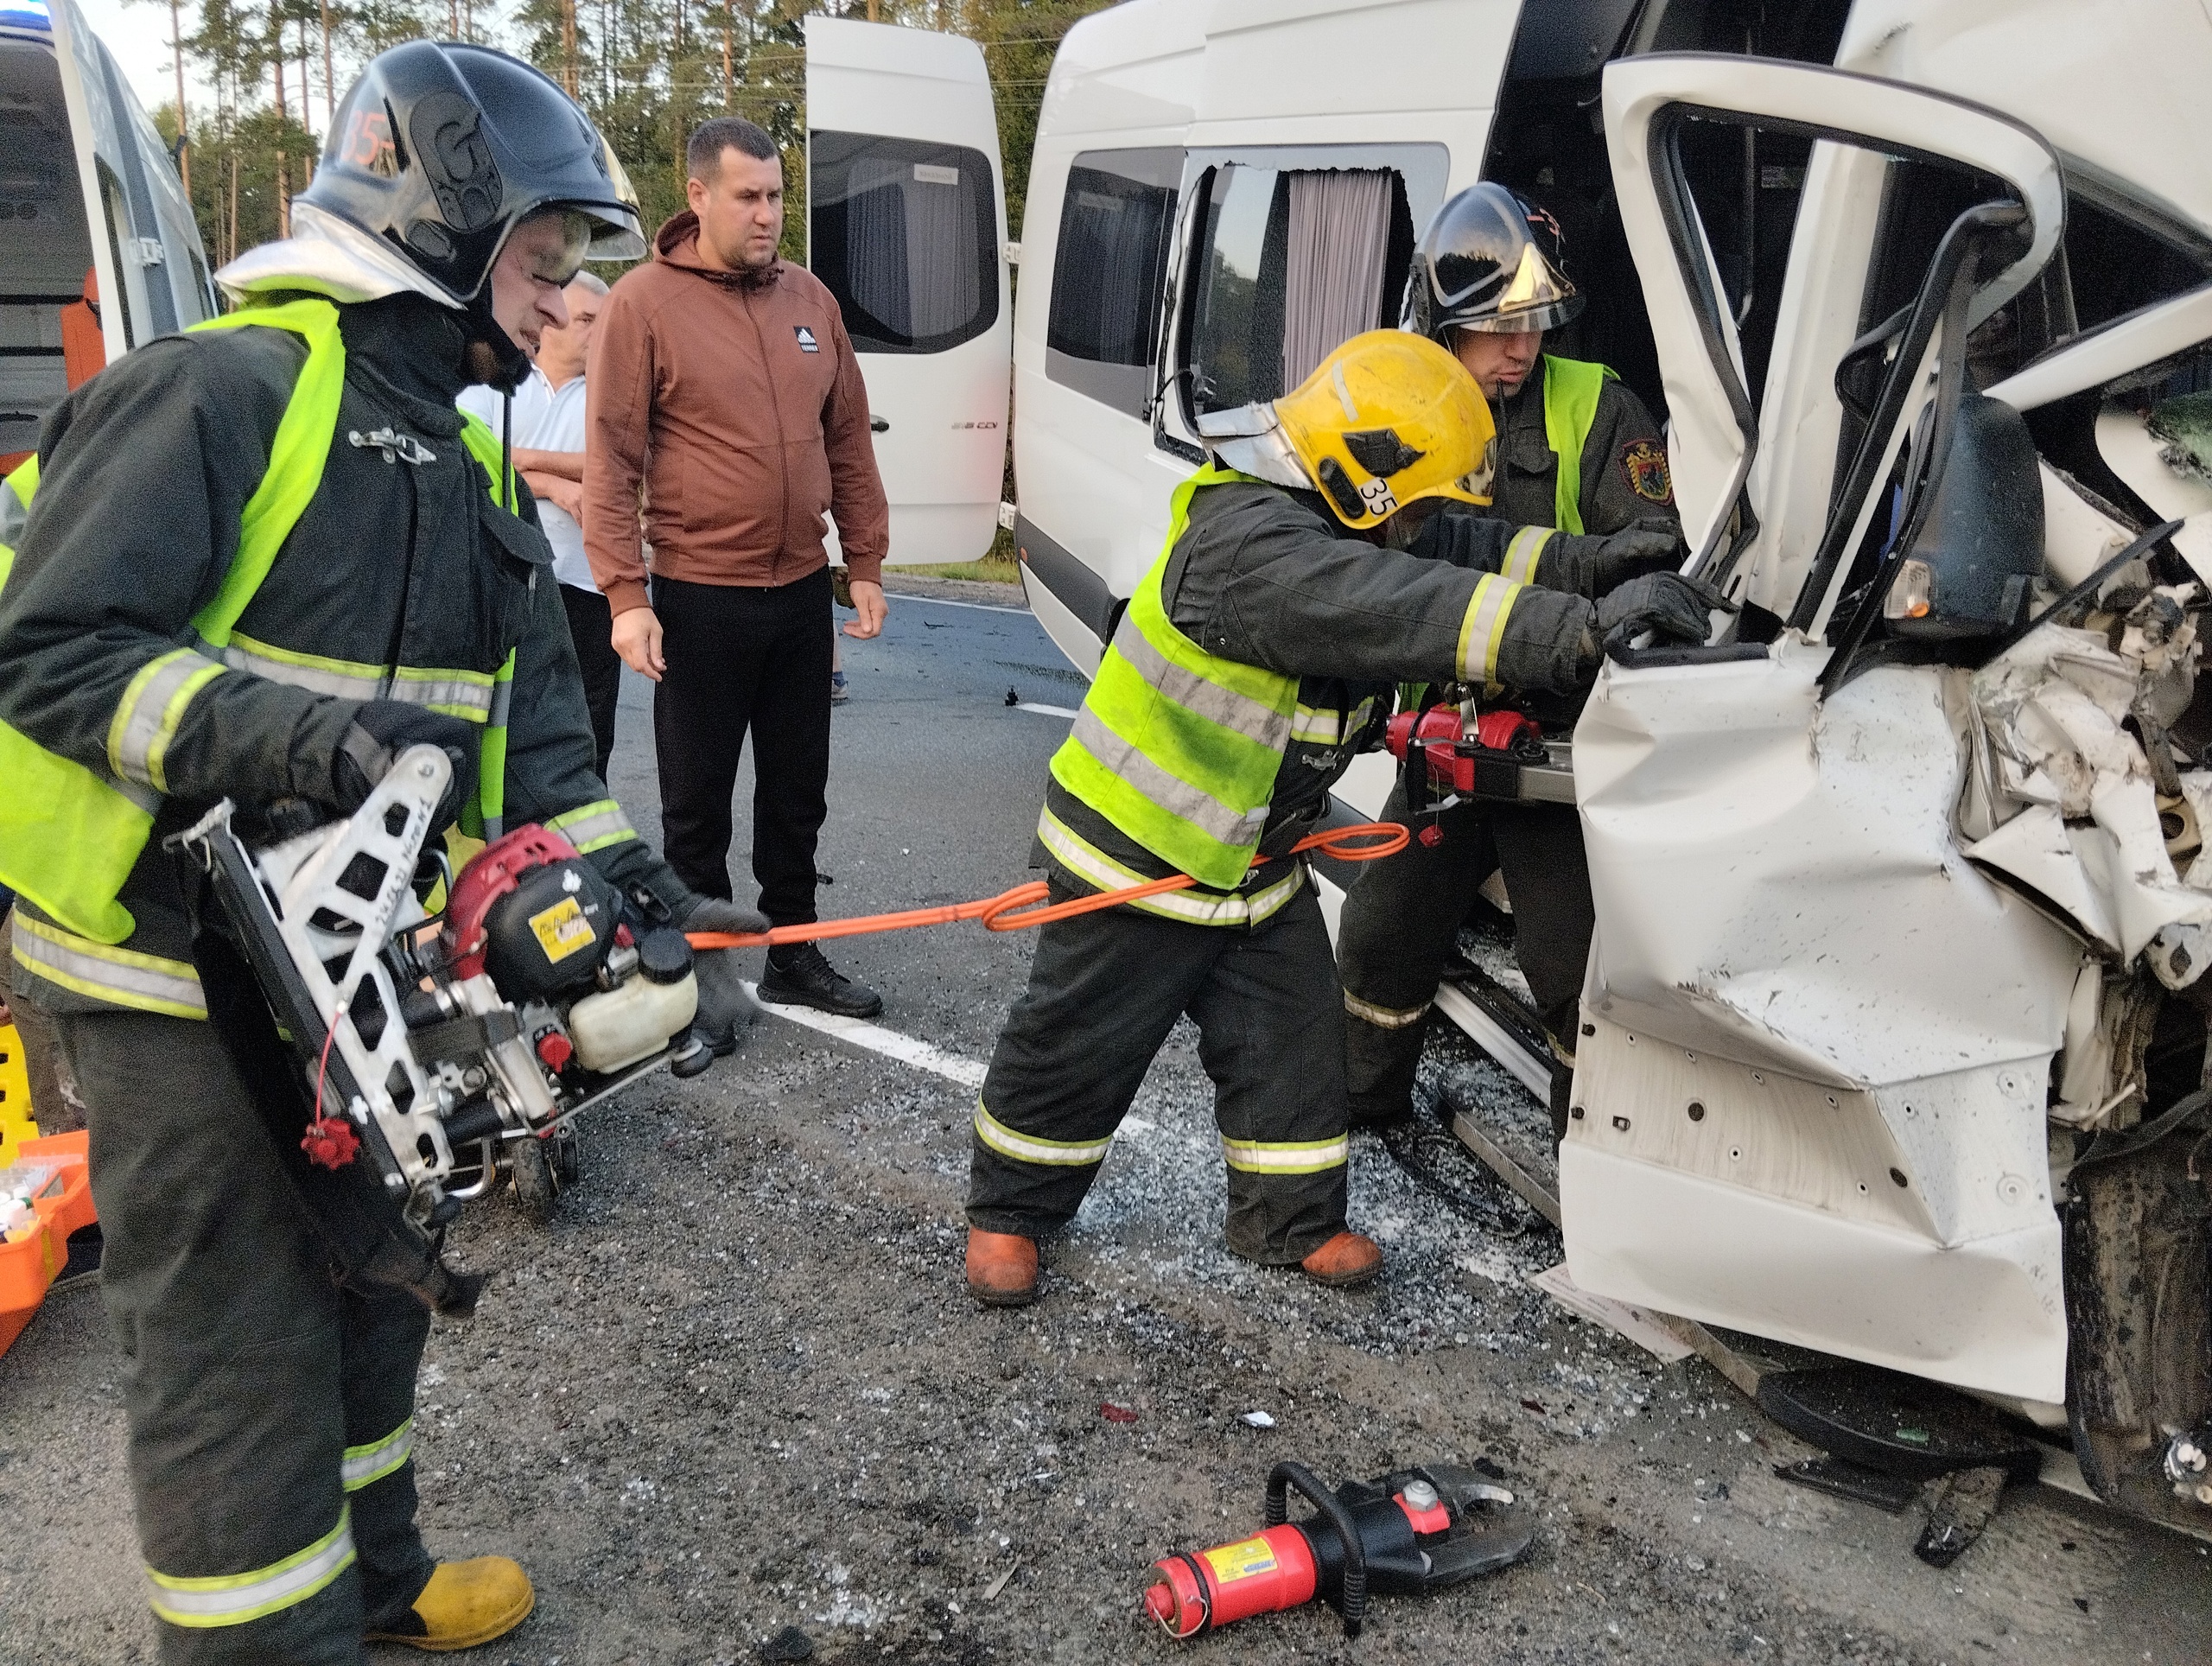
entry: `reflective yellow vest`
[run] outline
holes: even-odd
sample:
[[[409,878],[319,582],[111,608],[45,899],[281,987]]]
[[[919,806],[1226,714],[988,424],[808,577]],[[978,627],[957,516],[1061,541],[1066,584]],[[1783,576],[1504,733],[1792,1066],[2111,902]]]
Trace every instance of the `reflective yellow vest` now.
[[[1581,535],[1585,529],[1580,509],[1580,466],[1584,448],[1594,423],[1604,383],[1616,373],[1600,364],[1545,355],[1544,411],[1547,442],[1557,458],[1554,528],[1572,535]]]
[[[1132,595],[1068,739],[1052,760],[1052,772],[1064,787],[1146,849],[1211,887],[1230,891],[1241,883],[1260,842],[1297,703],[1297,678],[1211,655],[1174,627],[1164,607],[1160,587],[1169,555],[1187,526],[1190,500],[1198,488],[1254,478],[1209,463],[1174,488],[1166,545]]]
[[[251,308],[191,327],[197,331],[250,327],[288,329],[305,340],[308,353],[273,440],[269,469],[243,509],[238,550],[217,594],[191,620],[195,643],[150,659],[128,685],[109,728],[106,768],[92,768],[48,751],[3,722],[0,731],[0,880],[67,929],[105,945],[123,943],[136,927],[118,896],[149,836],[165,789],[162,758],[192,699],[226,669],[245,670],[276,680],[359,698],[375,697],[379,690],[327,687],[361,668],[232,643],[234,627],[318,489],[339,417],[346,357],[335,304],[311,298]],[[397,684],[387,692],[486,725],[480,748],[479,803],[463,811],[464,831],[495,836],[503,804],[506,706],[516,658],[511,651],[499,673],[441,673],[437,683]],[[462,441],[490,477],[493,499],[512,511],[517,497],[511,472],[503,480],[501,446],[486,424],[467,416]],[[0,493],[0,537],[14,537],[36,491],[39,467],[35,455],[9,476]],[[0,588],[13,563],[13,547],[0,541]]]

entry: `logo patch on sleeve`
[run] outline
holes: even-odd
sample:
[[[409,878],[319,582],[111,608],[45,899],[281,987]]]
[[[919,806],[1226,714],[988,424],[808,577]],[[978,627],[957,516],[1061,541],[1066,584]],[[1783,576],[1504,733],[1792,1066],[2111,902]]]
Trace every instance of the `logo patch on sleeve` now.
[[[1619,462],[1630,487],[1639,496],[1657,505],[1672,504],[1671,481],[1665,452],[1660,445],[1649,439],[1640,439],[1624,448]]]
[[[816,353],[819,351],[817,339],[810,328],[804,325],[794,326],[795,334],[800,351],[808,353]]]

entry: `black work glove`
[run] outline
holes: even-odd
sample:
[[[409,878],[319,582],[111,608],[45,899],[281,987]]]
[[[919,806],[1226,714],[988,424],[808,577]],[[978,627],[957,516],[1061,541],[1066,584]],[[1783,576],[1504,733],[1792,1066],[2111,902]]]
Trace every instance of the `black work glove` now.
[[[1644,519],[1605,536],[1556,535],[1546,550],[1538,569],[1549,588],[1567,591],[1594,601],[1605,596],[1625,582],[1646,575],[1679,569],[1688,553],[1678,529],[1671,521]]]
[[[734,1052],[743,1032],[759,1014],[760,1008],[745,987],[739,951],[733,950],[694,950],[694,971],[698,990],[698,1010],[692,1027],[694,1035],[720,1058]],[[696,896],[688,907],[674,910],[677,927],[685,932],[761,933],[770,930],[770,921],[758,911],[726,900]]]
[[[479,727],[461,719],[402,702],[375,699],[361,703],[330,765],[330,801],[341,813],[349,815],[365,801],[402,753],[411,746],[427,744],[444,749],[453,767],[451,779],[434,815],[429,837],[435,840],[458,818],[462,806],[475,798],[481,734]]]
[[[1630,579],[1597,601],[1595,633],[1601,648],[1624,646],[1648,631],[1662,642],[1695,645],[1705,644],[1711,631],[1710,613],[1716,609],[1728,609],[1730,605],[1711,588],[1669,571]]]

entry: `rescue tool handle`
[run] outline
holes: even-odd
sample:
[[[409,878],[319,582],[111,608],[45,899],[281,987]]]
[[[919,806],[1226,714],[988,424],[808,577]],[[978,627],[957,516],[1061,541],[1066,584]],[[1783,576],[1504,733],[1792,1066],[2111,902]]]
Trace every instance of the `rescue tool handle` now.
[[[920,909],[776,927],[766,932],[741,933],[702,932],[685,934],[694,950],[709,951],[783,944],[878,933],[978,919],[988,930],[1001,932],[1033,927],[1197,885],[1192,875],[1177,874],[1135,886],[1099,893],[1039,908],[1050,893],[1046,881],[1029,881],[993,897]],[[1313,849],[1341,862],[1363,862],[1390,855],[1405,848],[1409,830],[1395,823],[1362,823],[1311,834],[1292,846],[1291,856]]]
[[[1274,1466],[1267,1485],[1264,1519],[1266,1527],[1281,1526],[1287,1521],[1288,1491],[1294,1488],[1322,1512],[1341,1542],[1343,1558],[1339,1607],[1348,1639],[1358,1637],[1362,1630],[1367,1594],[1367,1574],[1363,1547],[1357,1527],[1347,1508],[1301,1464],[1287,1460]]]

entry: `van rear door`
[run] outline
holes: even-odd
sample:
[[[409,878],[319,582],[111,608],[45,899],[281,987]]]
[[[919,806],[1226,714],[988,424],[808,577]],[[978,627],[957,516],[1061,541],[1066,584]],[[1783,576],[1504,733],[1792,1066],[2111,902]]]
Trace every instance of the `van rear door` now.
[[[210,315],[215,308],[198,232],[166,148],[73,0],[0,0],[0,462],[33,448],[39,421],[65,393],[136,344]]]
[[[959,563],[982,557],[997,533],[1005,460],[1013,324],[1007,283],[1005,193],[993,97],[982,52],[974,41],[952,35],[816,16],[807,18],[809,267],[836,296],[868,387],[877,461],[892,508],[890,559],[902,564]]]

